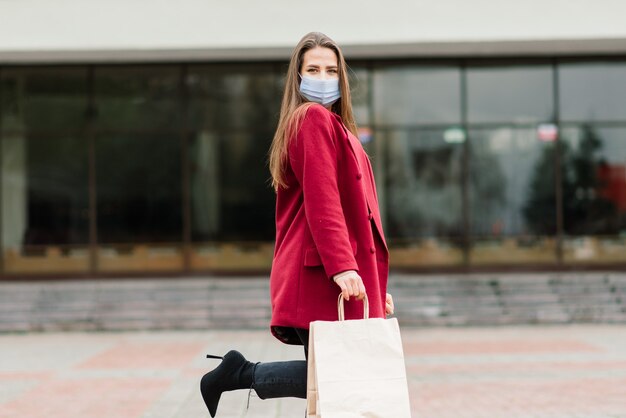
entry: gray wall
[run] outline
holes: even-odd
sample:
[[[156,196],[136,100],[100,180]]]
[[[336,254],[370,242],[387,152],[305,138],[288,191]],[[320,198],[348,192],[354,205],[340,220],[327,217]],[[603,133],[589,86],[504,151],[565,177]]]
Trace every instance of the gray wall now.
[[[122,61],[216,59],[284,59],[303,34],[314,29],[325,32],[343,46],[350,57],[364,56],[485,55],[583,53],[624,53],[626,49],[626,27],[623,23],[626,5],[622,0],[449,0],[427,1],[404,0],[372,1],[345,0],[339,1],[319,0],[314,3],[283,0],[259,1],[155,0],[58,0],[53,2],[40,0],[0,0],[0,63],[21,62]]]

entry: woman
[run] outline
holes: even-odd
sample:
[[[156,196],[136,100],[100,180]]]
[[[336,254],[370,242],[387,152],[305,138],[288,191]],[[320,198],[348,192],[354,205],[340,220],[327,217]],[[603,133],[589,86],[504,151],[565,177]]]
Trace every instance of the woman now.
[[[271,333],[285,344],[303,345],[307,357],[309,323],[316,320],[337,320],[337,295],[340,291],[346,301],[346,319],[357,319],[363,316],[362,300],[367,293],[370,317],[382,317],[393,313],[393,299],[386,292],[388,272],[388,252],[384,238],[371,164],[357,137],[357,130],[352,111],[346,63],[339,47],[327,36],[314,32],[304,36],[293,52],[287,75],[279,122],[270,150],[270,169],[277,196],[276,211],[276,242],[270,282],[272,308]],[[230,390],[247,388],[254,389],[260,398],[295,397],[306,398],[306,361],[251,363],[234,349],[223,357],[207,356],[224,359],[218,367],[204,376],[201,382],[201,392],[210,414],[214,418],[221,393]]]

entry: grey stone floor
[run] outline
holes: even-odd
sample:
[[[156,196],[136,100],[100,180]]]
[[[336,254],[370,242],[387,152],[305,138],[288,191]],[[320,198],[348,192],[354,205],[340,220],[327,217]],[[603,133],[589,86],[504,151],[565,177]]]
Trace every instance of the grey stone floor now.
[[[435,418],[534,417],[538,418],[605,417],[626,417],[626,325],[541,325],[457,328],[402,328],[402,334],[413,416]],[[44,417],[83,418],[176,418],[209,417],[198,391],[199,378],[218,364],[204,357],[207,352],[221,354],[234,347],[254,361],[269,361],[303,358],[301,347],[281,345],[265,330],[164,331],[36,333],[0,334],[0,418]],[[305,404],[301,399],[260,400],[253,393],[247,410],[247,390],[225,393],[216,415],[221,418],[250,417],[303,417]]]

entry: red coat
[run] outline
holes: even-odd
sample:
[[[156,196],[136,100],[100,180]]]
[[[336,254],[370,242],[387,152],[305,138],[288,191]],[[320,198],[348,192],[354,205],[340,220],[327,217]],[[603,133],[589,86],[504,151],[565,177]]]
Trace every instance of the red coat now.
[[[272,310],[271,331],[278,339],[289,344],[298,344],[299,340],[286,327],[309,328],[309,322],[316,320],[337,320],[337,299],[341,288],[331,280],[335,274],[348,270],[357,270],[363,281],[368,296],[370,317],[384,317],[389,255],[382,227],[373,173],[369,159],[358,139],[343,125],[340,116],[315,103],[307,111],[297,135],[290,140],[288,148],[289,161],[284,170],[287,188],[280,188],[277,193],[276,212],[276,242],[270,281]],[[345,305],[347,319],[362,318],[363,303],[352,298]]]

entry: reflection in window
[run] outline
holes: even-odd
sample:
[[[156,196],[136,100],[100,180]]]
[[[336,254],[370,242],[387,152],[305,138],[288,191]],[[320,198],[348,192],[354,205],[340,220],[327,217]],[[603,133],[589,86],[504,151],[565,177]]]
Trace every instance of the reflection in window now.
[[[534,234],[545,235],[554,233],[556,229],[553,143],[539,141],[536,129],[520,129],[502,128],[485,130],[472,130],[470,146],[470,183],[472,234],[479,236],[504,236]]]
[[[462,142],[450,141],[459,135],[450,135],[448,130],[437,129],[433,130],[377,132],[376,138],[385,138],[387,146],[386,179],[379,195],[384,197],[387,224],[386,233],[391,246],[391,258],[395,267],[458,265],[463,264],[462,229],[461,162],[463,147]],[[450,131],[459,131],[452,127]]]
[[[623,262],[626,251],[626,127],[604,127],[600,125],[584,124],[576,126],[569,126],[563,129],[563,210],[565,238],[564,247],[564,261],[570,263],[606,263]]]
[[[257,68],[246,66],[207,67],[199,66],[190,67],[186,81],[190,99],[190,125],[194,128],[221,132],[246,129],[251,130],[274,128],[278,118],[281,96],[277,78],[271,67],[262,65]]]
[[[461,118],[460,109],[460,69],[447,67],[395,67],[375,70],[373,74],[373,102],[376,125],[395,125],[408,126],[423,123],[459,123]]]
[[[565,233],[571,235],[617,235],[626,234],[626,128],[603,128],[591,125],[582,125],[564,129],[562,153],[563,179],[563,209]]]
[[[3,261],[5,271],[15,273],[85,272],[88,268],[88,253],[85,247],[88,241],[88,171],[87,144],[84,137],[88,88],[86,68],[57,68],[17,68],[3,69],[0,79],[0,119],[2,183],[0,189]]]
[[[220,143],[218,179],[221,197],[220,204],[220,230],[218,236],[220,240],[263,240],[270,241],[274,239],[274,215],[275,195],[268,182],[269,177],[265,159],[259,157],[266,154],[270,144],[272,132],[249,134],[240,133],[223,136]]]
[[[458,237],[462,235],[461,218],[461,166],[462,144],[449,143],[444,140],[444,130],[422,130],[420,131],[393,131],[388,134],[388,152],[389,160],[387,166],[388,229],[387,233],[394,238],[441,237]]]
[[[470,208],[472,239],[472,262],[477,263],[496,263],[504,261],[530,262],[554,261],[556,255],[553,239],[536,239],[540,237],[553,236],[556,232],[556,211],[554,165],[554,143],[541,141],[535,129],[503,129],[475,130],[470,131]]]
[[[96,138],[97,195],[98,237],[100,243],[133,243],[178,242],[182,241],[182,216],[180,139],[176,136],[107,134]]]
[[[28,225],[24,241],[26,245],[59,244],[86,244],[88,239],[88,164],[86,143],[82,138],[64,137],[35,138],[31,137],[27,144],[27,169],[26,173],[28,188]]]
[[[181,112],[179,88],[179,73],[177,68],[171,67],[160,67],[150,68],[136,67],[110,68],[96,68],[95,75],[95,96],[97,111],[96,116],[97,128],[120,130],[169,131],[176,130],[180,125],[180,116]]]
[[[214,67],[192,66],[186,78],[190,94],[190,117],[191,139],[190,143],[192,231],[192,241],[199,242],[222,240],[227,241],[274,240],[274,194],[268,182],[269,172],[266,163],[266,158],[278,118],[281,96],[279,81],[271,66],[262,65],[257,68],[230,65]]]
[[[366,69],[353,68],[349,70],[351,94],[353,110],[354,115],[358,126],[368,126],[370,122],[369,113],[369,86],[368,73]]]
[[[5,132],[37,131],[48,131],[59,129],[78,131],[84,127],[87,101],[87,69],[67,68],[27,68],[25,69],[7,69],[3,70],[1,79],[2,99],[0,110],[1,126]]]
[[[552,96],[552,73],[549,66],[517,67],[483,67],[469,68],[467,72],[468,90],[468,118],[471,123],[502,122],[509,122],[522,123],[526,122],[550,120],[553,116],[554,108]]]
[[[84,244],[88,243],[88,184],[87,147],[82,138],[68,137],[36,137],[32,135],[26,142],[18,136],[6,135],[2,141],[3,168],[2,211],[5,222],[3,224],[3,244],[5,248],[20,248],[24,246]]]
[[[626,63],[608,63],[589,63],[563,64],[559,65],[560,115],[563,120],[572,121],[588,121],[609,120],[626,121]]]
[[[2,245],[4,252],[4,264],[6,271],[21,273],[38,273],[86,271],[88,267],[88,254],[85,247],[88,242],[88,163],[86,142],[80,137],[54,135],[42,136],[36,134],[4,133],[2,140],[2,183],[0,191],[0,201],[2,205]]]
[[[221,157],[218,138],[208,132],[200,132],[195,138],[191,139],[189,153],[190,157],[191,185],[191,221],[192,241],[203,241],[216,240],[220,232],[221,209],[220,178],[219,174]]]

